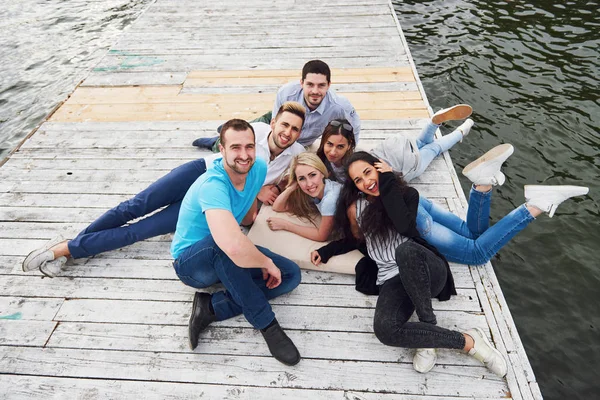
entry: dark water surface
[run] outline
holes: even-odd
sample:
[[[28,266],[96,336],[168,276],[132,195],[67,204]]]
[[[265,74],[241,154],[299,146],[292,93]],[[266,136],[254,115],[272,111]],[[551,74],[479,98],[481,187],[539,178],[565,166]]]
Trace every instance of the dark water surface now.
[[[509,1],[395,1],[394,5],[431,105],[435,110],[459,102],[473,104],[476,125],[464,142],[450,151],[458,171],[489,148],[501,143],[511,143],[516,147],[504,170],[508,181],[496,191],[492,207],[492,219],[496,221],[523,201],[523,184],[570,184],[590,186],[589,196],[562,204],[553,219],[541,216],[499,253],[493,263],[545,399],[599,399],[600,395],[600,224],[599,212],[600,184],[600,86],[599,81],[600,17],[598,1]],[[466,193],[470,183],[463,177],[462,185]]]
[[[0,162],[33,129],[40,124],[48,113],[71,93],[76,85],[87,76],[90,70],[97,64],[125,27],[133,21],[151,0],[7,0],[0,3]]]

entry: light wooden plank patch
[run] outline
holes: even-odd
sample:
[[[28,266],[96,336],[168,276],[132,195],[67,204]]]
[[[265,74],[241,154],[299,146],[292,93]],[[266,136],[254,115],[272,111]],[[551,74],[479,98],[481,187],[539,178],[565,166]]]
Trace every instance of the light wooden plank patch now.
[[[10,320],[0,319],[0,346],[33,346],[40,347],[44,345],[53,331],[57,323],[58,322],[46,321],[30,321]]]
[[[266,104],[265,111],[270,111],[275,98],[275,93],[253,93],[249,94],[241,93],[216,93],[212,94],[192,93],[181,93],[181,86],[138,86],[116,87],[81,87],[75,90],[66,104],[115,104],[138,103],[161,103],[172,102],[178,104],[193,103],[199,105],[209,106],[213,104],[218,104],[223,106],[242,105],[249,103]],[[403,104],[411,105],[410,100],[422,100],[419,91],[377,92],[360,92],[344,93],[339,90],[337,92],[348,98],[357,109],[372,109],[378,103],[379,107],[388,108],[394,107],[401,108]],[[246,81],[247,85],[229,85],[232,86],[255,86],[253,81]],[[221,86],[228,86],[226,81],[216,82]],[[392,103],[386,107],[385,103]],[[205,81],[208,86],[211,82]]]
[[[509,394],[505,382],[490,375],[484,367],[441,366],[427,375],[416,373],[410,365],[394,363],[379,363],[304,359],[294,367],[287,367],[270,357],[239,357],[233,356],[139,352],[128,352],[126,357],[118,352],[98,350],[38,349],[23,347],[8,347],[0,360],[0,371],[6,373],[90,378],[119,379],[124,376],[138,380],[162,380],[174,382],[213,383],[227,385],[253,385],[265,387],[368,391],[375,387],[382,391],[406,394],[421,394],[425,384],[429,395],[459,394],[466,396],[492,396],[499,397]],[[402,376],[402,379],[389,379],[389,376]]]

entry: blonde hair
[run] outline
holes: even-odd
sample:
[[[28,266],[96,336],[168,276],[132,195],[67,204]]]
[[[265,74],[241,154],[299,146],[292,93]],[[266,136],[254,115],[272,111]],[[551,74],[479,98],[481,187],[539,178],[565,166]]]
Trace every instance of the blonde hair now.
[[[297,102],[291,101],[287,101],[282,104],[279,109],[277,113],[272,119],[277,120],[280,115],[284,112],[288,112],[293,114],[301,118],[303,123],[305,122],[306,110],[304,106]]]
[[[298,185],[295,190],[289,195],[287,202],[287,211],[301,218],[305,218],[314,224],[314,219],[319,213],[312,197],[303,192],[301,188]],[[296,168],[300,165],[304,165],[312,167],[316,169],[323,174],[325,179],[328,175],[327,169],[321,160],[316,154],[308,152],[304,152],[297,155],[292,159],[288,172],[289,174],[288,187],[297,181]]]

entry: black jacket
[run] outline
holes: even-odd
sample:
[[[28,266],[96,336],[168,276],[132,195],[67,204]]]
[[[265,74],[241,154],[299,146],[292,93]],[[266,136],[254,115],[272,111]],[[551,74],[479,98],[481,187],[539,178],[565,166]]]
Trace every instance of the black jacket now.
[[[417,190],[411,187],[401,186],[392,172],[386,172],[379,175],[379,185],[381,198],[386,212],[398,233],[422,245],[430,250],[445,262],[447,270],[447,278],[445,286],[436,297],[441,301],[445,301],[456,294],[454,282],[447,260],[437,249],[421,237],[416,227],[416,219],[419,200],[419,195]],[[378,294],[378,289],[376,284],[377,274],[377,267],[374,261],[366,256],[356,265],[356,290],[366,294]],[[326,262],[334,255],[343,254],[358,248],[363,254],[367,254],[366,245],[353,238],[346,238],[331,243],[317,250],[321,257],[322,262]]]

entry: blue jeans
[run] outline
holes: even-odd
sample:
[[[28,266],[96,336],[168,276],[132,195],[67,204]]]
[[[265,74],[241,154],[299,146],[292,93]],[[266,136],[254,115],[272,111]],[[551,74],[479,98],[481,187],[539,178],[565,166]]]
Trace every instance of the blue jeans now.
[[[93,222],[75,238],[68,242],[69,250],[73,258],[89,257],[103,252],[117,249],[152,237],[174,232],[176,227],[181,202],[190,187],[206,170],[206,165],[204,159],[198,159],[177,167],[132,198],[121,203],[105,213]],[[132,224],[125,225],[130,221],[147,215],[163,207],[161,211]]]
[[[439,126],[428,120],[428,124],[424,127],[416,141],[419,152],[419,164],[415,172],[410,175],[414,178],[421,175],[433,160],[442,153],[450,149],[451,148],[462,139],[462,131],[456,130],[449,134],[445,135],[440,139],[434,140],[436,132]]]
[[[196,288],[206,288],[220,282],[225,286],[226,290],[212,293],[212,303],[217,320],[224,320],[243,313],[250,324],[257,329],[262,329],[269,325],[275,317],[268,300],[291,291],[299,285],[301,278],[299,266],[291,260],[276,254],[265,248],[257,246],[258,250],[273,261],[280,270],[282,279],[280,285],[272,289],[268,289],[260,268],[240,268],[217,246],[211,234],[200,241],[186,248],[174,262],[175,271],[182,282],[189,286]]]
[[[476,191],[472,188],[470,193],[469,204],[466,222],[454,214],[445,210],[424,197],[420,197],[416,223],[418,231],[427,242],[436,247],[440,253],[444,255],[448,261],[473,265],[479,265],[487,262],[507,243],[518,233],[526,227],[534,218],[523,204],[518,207],[495,224],[489,228],[489,220],[492,191],[484,193]]]

